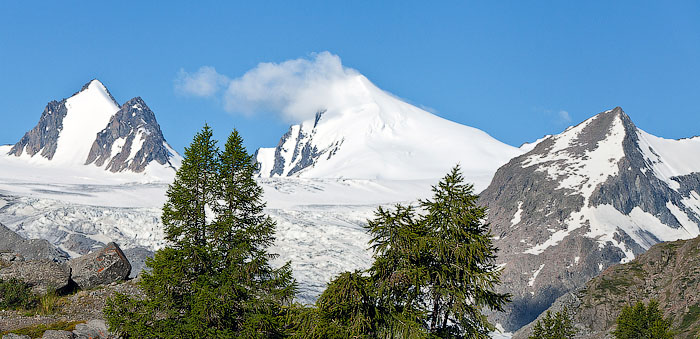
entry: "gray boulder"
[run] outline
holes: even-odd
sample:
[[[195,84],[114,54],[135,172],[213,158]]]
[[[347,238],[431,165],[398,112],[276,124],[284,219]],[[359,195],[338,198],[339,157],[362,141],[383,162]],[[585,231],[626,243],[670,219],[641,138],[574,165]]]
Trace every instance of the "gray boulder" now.
[[[75,337],[73,333],[73,332],[68,331],[52,330],[46,330],[41,338],[42,339],[74,339]]]
[[[105,246],[105,244],[92,239],[84,235],[80,234],[70,234],[62,245],[66,250],[75,252],[81,255],[87,254],[95,250],[98,250]]]
[[[2,336],[2,339],[31,339],[31,337],[27,335],[20,335],[11,333]]]
[[[0,223],[0,253],[9,253],[18,254],[27,260],[36,260],[45,259],[55,261],[63,262],[67,261],[68,255],[64,252],[58,249],[46,240],[34,239],[26,239],[16,233]]]
[[[68,285],[70,277],[70,269],[66,264],[45,260],[33,260],[31,261],[18,261],[7,267],[0,269],[0,279],[8,279],[15,278],[23,281],[31,286],[34,293],[39,294],[44,294],[51,289],[62,289]]]
[[[80,257],[70,260],[69,264],[72,271],[72,280],[82,289],[88,289],[126,279],[129,275],[131,270],[131,266],[128,260],[122,251],[116,243],[110,242],[106,247],[99,251],[90,253]]]
[[[78,324],[73,332],[74,338],[79,339],[87,338],[96,339],[108,339],[115,338],[109,332],[106,325],[105,321],[96,319],[95,320],[91,320],[83,324]]]
[[[142,247],[137,247],[133,248],[124,250],[124,253],[129,261],[132,267],[131,272],[129,276],[130,279],[135,278],[144,270],[147,269],[145,262],[148,258],[154,258],[154,252]]]

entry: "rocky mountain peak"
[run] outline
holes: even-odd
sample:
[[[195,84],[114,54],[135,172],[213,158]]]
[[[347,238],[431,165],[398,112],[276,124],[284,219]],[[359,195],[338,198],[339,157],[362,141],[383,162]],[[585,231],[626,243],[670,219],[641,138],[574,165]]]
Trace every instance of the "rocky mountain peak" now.
[[[141,97],[135,97],[128,101],[114,114],[105,128],[98,133],[87,158],[86,164],[94,164],[100,167],[106,165],[106,169],[116,173],[127,169],[136,172],[142,172],[151,161],[155,161],[160,164],[171,166],[169,159],[174,153],[166,143],[154,114]]]
[[[9,155],[21,156],[25,154],[32,157],[38,154],[49,160],[53,160],[58,151],[58,162],[70,162],[74,155],[81,153],[83,147],[79,145],[86,143],[85,138],[92,138],[90,131],[95,130],[107,120],[117,109],[118,105],[105,86],[99,80],[95,79],[87,83],[77,92],[70,97],[57,101],[52,101],[47,104],[36,126],[25,134],[10,150]]]
[[[657,242],[691,238],[700,234],[700,195],[700,166],[679,157],[680,150],[700,152],[700,142],[661,139],[650,135],[637,128],[626,113],[619,107],[599,114],[558,134],[544,139],[529,152],[513,159],[497,171],[490,185],[481,195],[481,201],[489,207],[489,220],[497,237],[496,244],[502,251],[498,259],[504,264],[503,285],[516,292],[511,310],[495,318],[507,329],[516,329],[530,321],[562,294],[584,283],[610,265],[629,261]]]

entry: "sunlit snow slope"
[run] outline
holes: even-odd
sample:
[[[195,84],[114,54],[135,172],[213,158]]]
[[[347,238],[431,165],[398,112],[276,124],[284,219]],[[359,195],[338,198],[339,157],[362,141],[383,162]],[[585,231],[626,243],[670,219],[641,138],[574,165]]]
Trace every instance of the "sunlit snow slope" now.
[[[493,138],[483,131],[447,120],[411,105],[378,88],[365,77],[357,74],[336,85],[338,99],[332,104],[319,110],[315,118],[292,126],[274,149],[259,149],[257,159],[261,165],[260,172],[261,177],[349,178],[406,180],[442,177],[455,164],[460,163],[467,179],[477,183],[478,188],[485,188],[497,168],[523,152]]]

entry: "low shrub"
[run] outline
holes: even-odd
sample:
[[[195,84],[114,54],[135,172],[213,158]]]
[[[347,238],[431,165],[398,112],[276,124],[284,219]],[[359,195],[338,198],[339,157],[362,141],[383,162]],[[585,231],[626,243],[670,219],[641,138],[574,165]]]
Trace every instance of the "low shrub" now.
[[[15,278],[12,278],[8,280],[4,280],[0,279],[0,308],[5,309],[29,309],[33,307],[37,304],[37,297],[31,292],[31,288],[24,282]]]

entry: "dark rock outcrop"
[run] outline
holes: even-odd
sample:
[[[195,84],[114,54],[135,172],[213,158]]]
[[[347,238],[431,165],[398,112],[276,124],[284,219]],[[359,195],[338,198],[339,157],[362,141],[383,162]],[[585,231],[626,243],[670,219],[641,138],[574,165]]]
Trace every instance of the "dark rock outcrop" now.
[[[2,224],[0,224],[0,253],[19,254],[24,260],[47,260],[59,262],[64,262],[68,260],[68,255],[54,246],[46,240],[40,239],[26,239],[22,237]]]
[[[59,134],[63,126],[63,119],[66,115],[67,111],[65,103],[66,99],[59,101],[52,101],[48,103],[43,112],[37,125],[31,130],[26,133],[11,149],[9,154],[19,156],[25,152],[31,156],[41,152],[40,155],[48,159],[52,159],[57,147],[57,142]]]
[[[2,336],[2,339],[31,339],[31,337],[27,335],[20,335],[11,333]]]
[[[73,332],[68,331],[56,330],[49,330],[45,331],[41,338],[42,339],[74,339],[75,337],[73,333]]]
[[[71,272],[69,267],[65,264],[46,260],[32,260],[30,261],[19,261],[13,262],[10,266],[0,269],[0,278],[5,280],[13,278],[19,279],[31,286],[33,292],[40,295],[52,290],[59,290],[68,286]]]
[[[153,161],[163,165],[170,164],[169,158],[173,155],[166,147],[166,143],[154,114],[140,97],[136,97],[123,104],[118,112],[113,115],[105,129],[98,133],[85,164],[93,163],[98,166],[106,165],[106,169],[116,173],[125,170],[136,172],[143,172],[148,164]]]
[[[335,142],[329,146],[321,149],[314,145],[314,140],[319,122],[323,117],[326,111],[322,110],[316,113],[313,126],[311,127],[304,125],[293,125],[289,129],[281,138],[274,151],[274,157],[272,167],[269,173],[259,173],[262,177],[273,176],[294,176],[315,165],[319,159],[324,158],[329,159],[338,152],[344,141],[344,139]],[[256,150],[255,160],[258,159]]]
[[[106,247],[99,251],[90,253],[80,257],[72,259],[68,262],[72,270],[71,279],[82,289],[88,289],[126,279],[129,275],[131,270],[131,266],[128,260],[116,243],[110,242]]]
[[[104,320],[99,320],[95,319],[89,321],[85,323],[76,325],[75,329],[73,333],[76,339],[88,338],[101,339],[108,339],[115,338],[108,330],[106,324]]]

